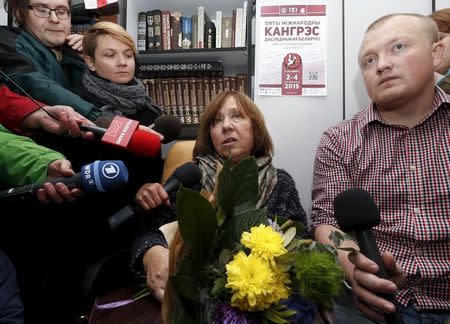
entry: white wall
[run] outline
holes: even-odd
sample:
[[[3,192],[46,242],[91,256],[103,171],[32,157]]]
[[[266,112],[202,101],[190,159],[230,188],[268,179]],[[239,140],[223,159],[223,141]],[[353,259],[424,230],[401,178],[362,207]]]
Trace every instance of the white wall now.
[[[258,96],[255,91],[254,99],[265,115],[269,130],[273,138],[275,147],[275,165],[285,169],[293,176],[300,194],[301,203],[309,215],[311,207],[311,195],[313,164],[315,152],[323,131],[330,126],[346,118],[350,117],[369,102],[359,71],[356,59],[363,33],[369,24],[377,18],[389,13],[402,12],[413,12],[429,15],[432,9],[432,0],[413,0],[403,1],[381,0],[328,0],[324,0],[317,3],[327,3],[328,31],[327,77],[328,95],[324,97],[310,97],[292,96],[276,97]],[[435,8],[450,7],[450,0],[440,0]],[[258,44],[256,44],[256,68],[258,65]],[[255,77],[258,78],[258,71],[255,71]],[[345,45],[343,41],[343,29],[344,31]]]
[[[448,0],[435,0],[435,8],[436,10],[440,10],[445,8],[449,8],[450,6],[450,1]]]
[[[0,25],[7,25],[7,14],[5,10],[3,8],[3,2],[4,4],[3,0],[0,0]]]

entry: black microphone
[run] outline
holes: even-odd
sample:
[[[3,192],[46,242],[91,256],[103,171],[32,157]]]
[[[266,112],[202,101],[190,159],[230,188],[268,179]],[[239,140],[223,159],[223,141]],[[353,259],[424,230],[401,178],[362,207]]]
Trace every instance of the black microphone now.
[[[161,115],[155,119],[154,124],[150,125],[149,127],[156,131],[164,136],[162,143],[165,144],[170,142],[178,138],[180,134],[181,130],[181,123],[179,119],[173,116],[169,115]]]
[[[193,162],[187,162],[179,167],[174,171],[173,175],[163,186],[164,190],[169,194],[179,189],[181,183],[185,187],[191,187],[196,184],[199,183],[202,177],[202,174],[198,166]],[[135,206],[127,205],[118,211],[110,217],[109,216],[108,222],[111,229],[114,229],[130,219],[136,216],[136,213],[141,210],[140,206],[136,205]]]
[[[384,279],[388,279],[388,274],[372,233],[371,228],[380,225],[380,213],[376,204],[368,192],[362,189],[354,188],[342,192],[337,195],[334,200],[334,214],[341,230],[345,232],[354,232],[359,246],[362,253],[377,264],[379,268],[377,276]],[[385,320],[389,324],[399,324],[404,323],[397,306],[395,313],[384,313]],[[397,305],[392,294],[381,294],[379,295],[395,305]]]
[[[70,177],[63,177],[46,181],[54,184],[61,182],[66,185],[69,189],[77,188],[81,188],[86,192],[90,193],[111,191],[127,183],[128,181],[128,170],[123,162],[119,160],[108,160],[104,161],[97,161],[83,166],[80,172]],[[37,191],[42,187],[42,183],[40,184],[32,184],[0,191],[0,202],[18,202],[35,197]]]

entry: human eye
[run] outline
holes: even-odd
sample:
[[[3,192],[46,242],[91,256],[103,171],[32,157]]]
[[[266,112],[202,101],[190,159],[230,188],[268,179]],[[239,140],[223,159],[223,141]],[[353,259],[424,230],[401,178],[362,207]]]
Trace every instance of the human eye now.
[[[393,48],[395,52],[396,51],[397,52],[403,50],[405,48],[405,44],[401,43],[396,43],[398,44],[394,44]]]
[[[364,57],[363,61],[363,65],[364,67],[368,67],[372,65],[376,62],[376,57],[372,55]]]
[[[223,122],[223,117],[219,116],[216,116],[213,120],[213,121],[212,125],[215,126],[216,126]]]
[[[231,117],[232,117],[232,119],[236,121],[241,119],[242,117],[242,115],[238,112],[234,112],[236,113],[233,113]]]
[[[67,14],[68,10],[67,8],[56,8],[55,10],[58,15],[63,15]]]
[[[50,13],[50,9],[45,7],[40,6],[36,6],[35,8],[34,6],[34,10],[41,14],[48,14]]]

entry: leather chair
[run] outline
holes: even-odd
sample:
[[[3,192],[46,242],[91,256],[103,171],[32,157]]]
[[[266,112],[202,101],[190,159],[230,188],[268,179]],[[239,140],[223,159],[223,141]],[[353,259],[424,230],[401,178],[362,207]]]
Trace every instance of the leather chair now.
[[[164,162],[164,166],[161,179],[161,183],[165,183],[172,173],[180,166],[185,163],[193,160],[193,149],[195,144],[195,140],[188,140],[186,141],[180,141],[173,144],[168,150],[166,158]]]

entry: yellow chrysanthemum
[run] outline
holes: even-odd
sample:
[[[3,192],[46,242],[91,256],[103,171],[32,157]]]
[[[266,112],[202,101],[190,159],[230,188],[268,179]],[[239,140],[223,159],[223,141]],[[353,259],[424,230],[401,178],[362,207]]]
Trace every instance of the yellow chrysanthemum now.
[[[274,299],[272,295],[277,288],[276,283],[278,281],[268,262],[253,254],[247,256],[244,252],[240,251],[234,257],[226,266],[227,282],[226,287],[231,289],[233,294],[231,300],[231,306],[238,308],[244,311],[257,311],[267,309],[272,303]]]
[[[272,227],[261,224],[259,226],[251,227],[250,232],[243,232],[241,239],[241,243],[245,246],[250,249],[252,254],[255,254],[268,261],[274,266],[274,257],[280,256],[287,252],[283,245],[284,241],[280,233],[276,232]]]
[[[274,290],[271,295],[271,303],[277,303],[281,300],[289,298],[290,290],[288,285],[292,282],[291,281],[289,277],[289,274],[284,271],[281,267],[276,266],[271,268],[274,274],[275,283],[274,286]]]

